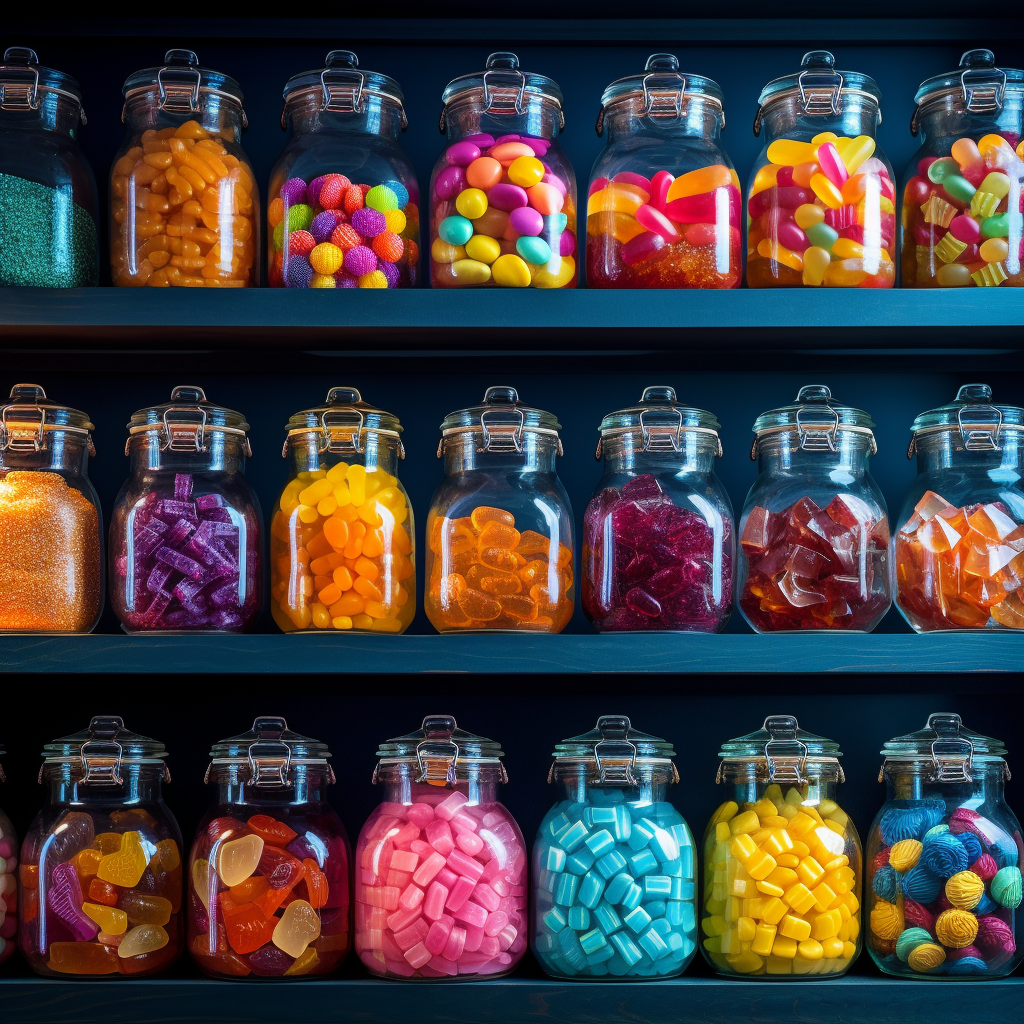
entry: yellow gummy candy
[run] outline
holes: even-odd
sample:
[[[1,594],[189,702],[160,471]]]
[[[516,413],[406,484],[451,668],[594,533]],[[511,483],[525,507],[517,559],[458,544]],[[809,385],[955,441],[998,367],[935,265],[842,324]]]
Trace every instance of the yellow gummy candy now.
[[[128,917],[125,911],[104,905],[84,902],[82,906],[82,911],[99,926],[100,930],[111,935],[121,935],[126,931],[128,923]]]
[[[216,864],[216,871],[222,882],[229,888],[239,884],[255,872],[263,852],[264,842],[262,838],[254,834],[250,834],[223,844],[218,853]]]
[[[811,176],[810,186],[815,195],[827,206],[833,209],[839,209],[844,203],[841,191],[823,174],[819,172]]]
[[[149,859],[142,845],[140,832],[130,831],[122,834],[120,851],[103,856],[96,874],[100,880],[126,888],[132,888],[137,885],[147,867]]]
[[[772,143],[767,149],[767,159],[774,164],[784,166],[793,166],[797,164],[814,160],[817,147],[811,143],[801,142],[795,140],[779,139]]]
[[[303,954],[310,943],[319,937],[321,929],[320,916],[310,903],[305,900],[298,899],[289,904],[275,927],[272,937],[273,944],[296,959]]]

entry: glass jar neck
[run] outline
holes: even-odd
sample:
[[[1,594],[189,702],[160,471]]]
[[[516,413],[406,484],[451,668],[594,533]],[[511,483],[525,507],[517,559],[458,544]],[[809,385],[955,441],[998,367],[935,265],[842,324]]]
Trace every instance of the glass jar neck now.
[[[784,799],[794,790],[801,796],[801,802],[815,805],[823,800],[835,800],[838,785],[841,780],[838,762],[822,762],[808,761],[801,766],[794,764],[777,767],[774,781],[769,779],[765,762],[753,761],[725,761],[721,770],[721,777],[729,790],[728,798],[739,804],[754,803],[764,795],[769,786],[775,785],[779,788]],[[795,781],[798,773],[802,781]]]
[[[130,135],[138,135],[147,130],[160,129],[172,124],[179,125],[191,120],[197,121],[207,132],[238,144],[241,140],[243,113],[242,107],[236,101],[223,96],[202,92],[199,99],[199,109],[195,111],[170,110],[161,106],[159,91],[154,83],[152,88],[137,93],[126,100],[124,108],[124,121]]]
[[[0,113],[0,130],[41,130],[57,132],[76,140],[81,121],[82,109],[80,104],[72,100],[47,90],[39,89],[36,98],[37,106],[33,109],[7,109]]]
[[[285,106],[285,120],[292,133],[298,135],[325,133],[344,135],[368,135],[397,140],[403,129],[402,108],[393,101],[377,95],[363,93],[360,110],[333,110],[325,108],[321,88],[290,95]]]
[[[242,446],[235,437],[208,430],[205,437],[206,451],[179,451],[168,448],[161,450],[161,443],[157,434],[135,434],[130,443],[131,471],[133,475],[162,471],[187,472],[218,472],[232,474],[244,471],[245,456]]]
[[[93,782],[83,782],[83,767],[78,761],[43,765],[43,780],[48,792],[49,805],[86,804],[111,804],[124,805],[162,802],[163,765],[121,765],[122,784],[100,784]]]
[[[417,771],[412,765],[399,765],[381,769],[378,781],[384,786],[384,798],[386,802],[407,805],[441,794],[459,792],[465,795],[470,805],[483,805],[498,802],[499,775],[498,770],[490,768],[466,773],[465,777],[460,776],[456,782],[436,784],[416,781]]]
[[[835,483],[840,484],[866,475],[871,451],[871,441],[868,435],[854,433],[840,429],[835,436],[835,450],[810,450],[801,448],[799,435],[795,430],[763,435],[757,441],[757,453],[759,473],[828,474]]]
[[[932,139],[944,137],[980,136],[989,133],[1009,133],[1019,137],[1022,132],[1022,111],[1024,107],[1024,93],[1005,91],[1003,105],[995,110],[974,113],[965,106],[962,90],[955,91],[940,93],[926,98],[919,107],[916,116],[919,140],[923,144]]]
[[[951,469],[957,470],[970,469],[985,472],[996,482],[1013,482],[1020,479],[1022,468],[1022,448],[1024,444],[1024,431],[1018,428],[1001,430],[998,442],[1000,450],[988,449],[966,450],[959,428],[918,435],[916,442],[918,473],[928,473]]]
[[[771,102],[762,109],[763,125],[766,144],[779,138],[804,139],[808,140],[819,133],[831,131],[842,137],[855,137],[859,135],[874,137],[881,120],[878,104],[873,98],[852,94],[844,94],[841,99],[839,111],[825,114],[810,114],[803,108],[798,91]]]
[[[673,109],[671,113],[651,112],[642,95],[624,97],[604,108],[603,131],[607,144],[614,144],[626,137],[643,137],[669,139],[689,137],[718,141],[724,122],[722,107],[702,96],[685,95],[681,98],[678,113]]]
[[[211,770],[211,781],[217,786],[217,801],[219,805],[232,804],[263,806],[276,806],[323,802],[326,798],[326,789],[331,774],[328,766],[293,765],[289,774],[290,786],[253,784],[249,765],[214,765]]]
[[[666,801],[668,789],[671,779],[668,771],[636,769],[637,785],[601,782],[598,774],[585,772],[569,773],[558,772],[556,781],[562,800],[574,803],[608,803],[620,800],[627,803],[643,805]],[[613,794],[622,794],[618,798]]]
[[[46,447],[37,452],[33,451],[20,451],[9,448],[0,452],[0,469],[30,471],[48,470],[64,472],[70,475],[86,476],[89,456],[87,437],[60,431],[50,431],[45,434]]]
[[[486,470],[508,473],[554,473],[558,447],[557,439],[549,435],[542,435],[526,430],[522,436],[519,452],[511,449],[477,451],[482,444],[481,433],[469,431],[449,436],[444,441],[445,470],[447,475],[476,470]]]
[[[447,104],[444,111],[446,133],[449,141],[456,141],[468,135],[486,132],[497,137],[504,134],[517,133],[542,138],[554,139],[561,129],[562,120],[560,107],[552,101],[540,96],[525,94],[521,103],[522,110],[518,113],[513,109],[485,110],[483,90],[477,90],[454,99]]]
[[[360,443],[364,447],[360,453],[348,444],[336,451],[322,450],[323,438],[319,431],[295,435],[288,440],[293,473],[327,470],[340,462],[364,465],[367,470],[377,469],[396,477],[399,454],[399,439],[370,431],[364,434]]]
[[[644,448],[643,435],[638,431],[603,438],[602,446],[604,470],[606,474],[653,473],[657,475],[691,473],[708,474],[712,471],[713,461],[717,452],[717,441],[710,435],[684,431],[679,436],[680,451]]]
[[[971,780],[956,782],[938,782],[935,778],[935,767],[931,760],[885,765],[884,772],[887,790],[887,800],[915,800],[939,797],[958,804],[974,803],[978,805],[994,800],[1002,801],[1004,793],[1004,762],[974,763],[970,770]]]

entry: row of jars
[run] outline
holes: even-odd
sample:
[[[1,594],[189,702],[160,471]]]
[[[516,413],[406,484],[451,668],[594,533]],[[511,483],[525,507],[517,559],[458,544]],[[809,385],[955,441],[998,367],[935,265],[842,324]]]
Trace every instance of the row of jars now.
[[[87,729],[46,744],[40,776],[49,793],[22,846],[20,866],[11,824],[0,812],[0,962],[12,954],[14,933],[31,967],[43,976],[142,976],[164,970],[186,947],[201,971],[222,978],[312,977],[332,971],[352,947],[371,974],[390,978],[471,980],[508,974],[530,946],[544,970],[557,978],[653,980],[681,974],[699,946],[714,971],[727,977],[824,978],[843,975],[860,952],[864,934],[872,958],[886,974],[916,978],[999,978],[1019,965],[1022,839],[1019,824],[1004,800],[1005,746],[964,727],[956,714],[932,714],[924,729],[888,741],[883,748],[887,797],[869,832],[866,852],[837,795],[843,778],[837,742],[802,730],[791,715],[770,716],[761,729],[722,744],[718,779],[729,791],[705,830],[700,891],[697,850],[686,821],[669,799],[669,787],[679,779],[670,742],[635,729],[624,715],[601,716],[594,729],[556,744],[549,779],[560,791],[537,831],[530,870],[523,834],[497,794],[507,779],[498,742],[458,728],[452,716],[427,716],[418,730],[380,744],[373,781],[384,786],[383,799],[360,831],[351,868],[348,836],[325,791],[334,780],[326,744],[291,731],[283,718],[257,717],[251,730],[213,745],[207,776],[218,792],[186,857],[176,821],[163,799],[167,751],[162,743],[127,730],[119,717],[96,716]]]
[[[398,141],[407,124],[401,87],[389,75],[359,70],[355,53],[329,52],[325,67],[295,75],[285,86],[282,124],[291,135],[271,174],[265,227],[255,177],[240,142],[246,121],[239,84],[221,72],[202,68],[191,50],[169,50],[161,67],[140,70],[124,84],[126,136],[110,175],[111,272],[114,285],[244,287],[261,283],[262,230],[271,287],[398,287],[415,285],[419,260],[421,198],[414,172]],[[652,54],[643,71],[606,87],[596,130],[606,143],[592,170],[586,205],[586,275],[591,288],[732,288],[741,284],[744,216],[739,179],[719,139],[725,120],[722,89],[705,76],[681,73],[674,55]],[[754,132],[766,138],[746,191],[747,283],[753,287],[791,286],[892,287],[896,279],[898,223],[895,175],[874,137],[881,120],[879,86],[864,73],[836,70],[832,53],[812,50],[796,72],[771,81],[761,92]],[[457,77],[444,89],[441,127],[449,142],[434,167],[428,196],[430,281],[435,287],[575,287],[579,279],[575,172],[560,146],[563,93],[550,77],[521,70],[514,53],[491,54],[484,71]],[[1021,286],[1024,71],[997,67],[991,50],[970,50],[957,70],[925,80],[916,94],[912,132],[924,136],[905,176],[902,207],[902,284],[911,287]],[[91,170],[74,142],[83,116],[79,86],[69,75],[40,66],[33,50],[10,48],[0,69],[5,101],[0,121],[0,184],[7,205],[26,214],[10,223],[19,236],[4,252],[0,284],[74,286],[98,282],[98,204]]]
[[[597,452],[605,471],[584,514],[581,564],[576,562],[570,502],[556,472],[560,425],[551,413],[524,405],[512,387],[489,387],[480,405],[449,413],[440,427],[445,473],[427,513],[424,599],[427,617],[439,632],[474,630],[562,632],[573,614],[577,572],[584,612],[599,631],[720,631],[731,614],[734,596],[746,621],[758,632],[825,629],[871,631],[893,600],[915,631],[986,628],[1024,629],[1024,407],[994,404],[988,385],[962,386],[954,401],[915,418],[909,454],[917,453],[918,471],[891,537],[885,502],[867,467],[876,444],[869,414],[834,400],[825,385],[803,386],[793,403],[764,412],[755,422],[751,456],[760,467],[736,525],[730,500],[712,465],[723,452],[714,415],[678,402],[672,387],[648,387],[637,405],[604,416]],[[208,401],[201,388],[176,387],[168,403],[138,410],[128,424],[131,474],[116,500],[109,532],[109,582],[113,609],[127,631],[245,631],[262,608],[262,512],[244,473],[249,426],[241,414]],[[415,534],[411,504],[397,474],[404,451],[398,417],[365,402],[353,388],[332,388],[325,403],[290,417],[282,452],[292,469],[270,519],[270,593],[273,618],[282,631],[404,632],[415,616]],[[99,619],[104,595],[100,504],[86,474],[93,426],[85,413],[50,401],[38,385],[17,385],[3,409],[0,455],[0,631],[89,632]]]

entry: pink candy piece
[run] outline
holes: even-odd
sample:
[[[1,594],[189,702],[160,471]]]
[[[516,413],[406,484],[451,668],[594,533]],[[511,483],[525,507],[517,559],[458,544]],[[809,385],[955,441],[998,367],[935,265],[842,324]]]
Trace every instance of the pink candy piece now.
[[[543,230],[544,226],[543,218],[539,212],[529,207],[521,207],[512,211],[509,218],[509,225],[518,235],[539,236]]]
[[[412,909],[401,909],[387,916],[385,920],[388,928],[393,932],[402,932],[416,921],[420,916],[420,911],[417,907]]]
[[[493,144],[496,145],[500,145],[507,142],[516,142],[520,141],[522,137],[518,134],[508,134],[495,138]]]
[[[436,852],[440,854],[443,858],[447,858],[454,848],[454,840],[449,823],[439,817],[427,825],[424,832],[427,841]]]
[[[453,912],[462,907],[472,893],[475,886],[473,882],[467,878],[463,877],[459,877],[454,885],[452,886],[445,904],[445,908]]]
[[[462,793],[458,791],[454,791],[446,798],[439,802],[435,808],[435,815],[445,821],[449,821],[468,802],[468,798]]]
[[[443,915],[444,906],[449,894],[449,888],[434,880],[430,885],[423,902],[422,912],[425,917],[433,921],[439,921]]]
[[[949,225],[949,233],[958,240],[969,244],[978,242],[981,236],[980,224],[972,217],[966,214],[962,214],[953,218]]]
[[[452,165],[444,168],[438,172],[434,185],[434,192],[439,200],[450,200],[455,198],[467,185],[464,167]]]
[[[576,250],[576,238],[572,233],[565,231],[559,237],[559,253],[562,257],[573,256]]]
[[[805,232],[790,218],[788,217],[779,221],[777,232],[777,238],[780,245],[794,252],[802,253],[809,247],[809,242]]]
[[[411,806],[408,810],[406,816],[409,821],[414,823],[421,828],[425,827],[435,816],[435,811],[430,805],[423,803],[419,803]]]
[[[588,197],[602,190],[607,187],[609,183],[609,179],[605,177],[598,177],[591,182],[588,192]]]
[[[391,869],[404,872],[414,872],[420,862],[417,853],[410,850],[398,850],[393,854],[391,862]]]
[[[509,183],[499,183],[491,188],[488,194],[489,205],[499,210],[510,211],[527,206],[529,201],[526,190],[516,185]]]
[[[563,197],[567,195],[568,189],[566,184],[558,175],[548,169],[542,179],[542,183],[551,185],[559,191]]]
[[[484,932],[482,926],[470,924],[465,922],[467,936],[465,947],[465,952],[469,954],[478,952],[484,939]]]
[[[443,951],[453,927],[454,922],[451,917],[446,916],[432,923],[423,944],[435,957]]]
[[[413,968],[417,968],[421,967],[430,961],[432,955],[423,942],[421,942],[405,952],[405,958]]]
[[[477,133],[466,137],[463,142],[471,143],[477,146],[481,149],[485,149],[489,148],[495,144],[495,140],[492,135],[485,133]]]
[[[471,832],[459,832],[455,841],[459,849],[464,853],[470,856],[477,856],[484,848],[484,842],[479,836]]]
[[[413,876],[413,881],[418,885],[425,885],[433,879],[445,864],[445,857],[440,853],[435,851],[419,866]]]
[[[455,884],[459,876],[447,867],[442,867],[435,876],[435,880],[450,890]]]
[[[483,928],[487,919],[487,911],[480,905],[468,900],[461,907],[452,910],[452,915],[455,919],[478,928]]]
[[[638,187],[649,193],[651,189],[651,180],[637,173],[625,171],[617,173],[611,180],[615,182],[633,185]]]
[[[661,235],[650,232],[645,232],[631,239],[622,246],[621,255],[623,262],[630,266],[636,265],[650,258],[666,246],[665,240]]]
[[[837,188],[841,188],[844,183],[849,178],[849,174],[842,159],[833,143],[827,142],[818,147],[817,160],[823,173]]]
[[[410,911],[418,907],[423,902],[425,894],[424,890],[414,885],[409,885],[403,892],[399,900],[399,906]]]
[[[466,139],[451,145],[447,150],[445,156],[449,164],[463,167],[467,166],[481,155],[480,147]]]
[[[638,223],[649,231],[661,236],[669,244],[679,241],[680,235],[676,227],[668,217],[653,205],[644,204],[637,209],[634,215]]]
[[[484,866],[472,857],[459,850],[455,850],[447,857],[447,866],[461,876],[470,879],[474,884],[483,874]]]
[[[508,924],[508,915],[502,911],[496,911],[488,915],[484,927],[484,932],[486,936],[497,936]]]
[[[451,819],[451,827],[456,833],[469,832],[476,832],[479,826],[477,821],[472,815],[462,812],[460,812]]]
[[[466,933],[465,929],[458,926],[453,926],[443,951],[443,956],[448,959],[454,961],[459,959],[464,951],[466,939]]]
[[[482,883],[477,885],[474,894],[474,901],[478,903],[489,911],[497,911],[501,903],[501,899],[491,885]]]
[[[670,172],[660,170],[651,178],[649,191],[650,197],[650,205],[663,212],[667,199],[667,194],[675,178]]]

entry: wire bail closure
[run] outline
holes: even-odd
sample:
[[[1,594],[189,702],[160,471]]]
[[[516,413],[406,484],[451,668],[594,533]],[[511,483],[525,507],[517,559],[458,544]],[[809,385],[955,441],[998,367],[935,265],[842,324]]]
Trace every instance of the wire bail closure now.
[[[90,739],[83,743],[80,749],[80,755],[83,772],[82,784],[123,785],[121,770],[123,746],[115,740],[124,727],[123,719],[118,716],[94,716],[90,722]]]
[[[254,721],[253,731],[259,733],[260,738],[249,746],[247,754],[250,772],[250,784],[260,787],[275,786],[291,788],[291,748],[281,740],[281,736],[288,729],[286,720],[282,717],[259,717]]]
[[[628,739],[631,723],[627,715],[609,715],[598,718],[597,727],[603,738],[594,745],[594,758],[601,783],[617,783],[633,786],[640,785],[635,773],[637,757],[637,746]]]

